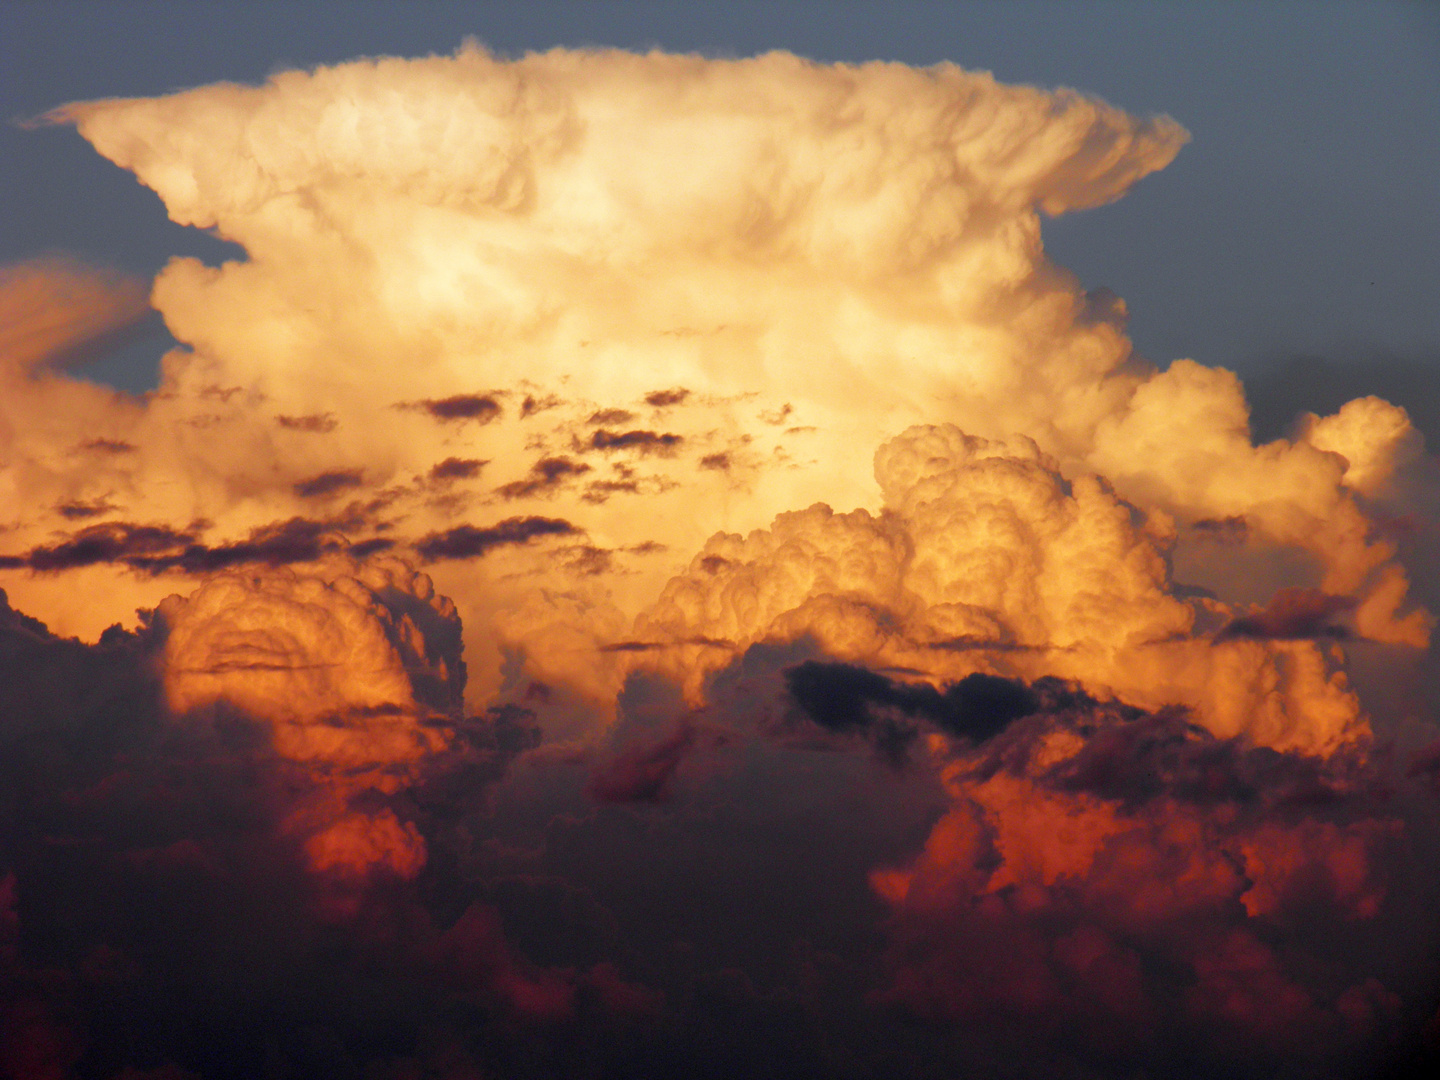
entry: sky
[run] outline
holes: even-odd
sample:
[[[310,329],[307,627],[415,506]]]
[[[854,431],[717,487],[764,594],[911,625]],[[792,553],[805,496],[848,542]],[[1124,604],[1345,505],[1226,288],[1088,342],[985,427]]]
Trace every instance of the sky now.
[[[1440,1054],[1440,668],[1433,649],[1440,523],[1440,307],[1440,16],[1421,4],[535,4],[15,4],[0,15],[0,475],[0,1076],[141,1080],[240,1077],[1401,1076]]]

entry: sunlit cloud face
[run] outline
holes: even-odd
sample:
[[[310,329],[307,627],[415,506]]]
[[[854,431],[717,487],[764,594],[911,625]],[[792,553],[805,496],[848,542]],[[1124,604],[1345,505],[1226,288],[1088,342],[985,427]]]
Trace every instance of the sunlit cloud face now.
[[[0,854],[0,971],[23,1006],[6,1015],[5,1060],[237,1075],[274,1056],[301,1063],[300,1014],[327,1018],[325,1062],[360,1062],[376,1075],[696,1074],[698,1067],[804,1075],[1119,1074],[1188,1068],[1323,1075],[1393,1054],[1427,1017],[1435,941],[1413,852],[1434,851],[1433,724],[1412,709],[1365,701],[1346,665],[1413,666],[1432,628],[1387,531],[1396,516],[1429,514],[1414,477],[1431,460],[1403,410],[1370,396],[1257,447],[1236,376],[1182,359],[1161,370],[1131,352],[1121,299],[1083,289],[1042,251],[1041,218],[1107,203],[1170,162],[1189,136],[1168,117],[1138,119],[1081,94],[1005,86],[960,68],[556,51],[510,61],[469,45],[450,58],[363,61],[148,99],[79,102],[52,113],[159,195],[174,221],[216,231],[247,254],[218,268],[176,258],[151,286],[53,259],[0,274],[0,561],[7,696],[13,848]],[[157,392],[135,399],[75,379],[75,367],[155,312],[176,337]],[[243,987],[190,965],[215,932],[259,939],[276,958]],[[152,919],[127,901],[104,914],[76,892],[110,881],[128,897],[185,892],[209,918],[170,939],[171,906]],[[307,980],[335,987],[260,1019],[229,1020],[239,1000]],[[100,968],[57,947],[55,908],[79,912]],[[102,1007],[136,1010],[141,1051],[96,1020]],[[218,1039],[211,1047],[153,1018],[170,1009]],[[765,1021],[733,1059],[706,1055]]]

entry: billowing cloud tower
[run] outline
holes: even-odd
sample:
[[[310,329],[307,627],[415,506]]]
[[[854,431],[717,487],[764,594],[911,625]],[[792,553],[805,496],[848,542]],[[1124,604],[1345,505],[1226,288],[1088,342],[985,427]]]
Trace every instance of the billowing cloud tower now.
[[[0,278],[0,570],[8,596],[4,659],[37,671],[8,690],[14,760],[45,764],[53,784],[11,775],[12,872],[0,884],[0,961],[16,1000],[1,1049],[11,1063],[50,1046],[55,1072],[169,1068],[222,1077],[270,1061],[379,1075],[904,1075],[1104,1075],[1214,1068],[1245,1075],[1328,1075],[1396,1053],[1427,1014],[1435,943],[1415,853],[1435,853],[1433,721],[1400,694],[1373,706],[1348,669],[1416,668],[1434,620],[1412,601],[1393,530],[1429,457],[1403,409],[1368,397],[1256,446],[1238,378],[1183,358],[1160,368],[1131,351],[1124,302],[1046,260],[1041,219],[1110,202],[1176,156],[1188,135],[1169,117],[1139,119],[1079,93],[1013,87],[959,68],[556,50],[507,61],[471,43],[449,58],[368,60],[152,98],[76,103],[51,113],[161,197],[173,221],[214,231],[246,252],[218,267],[176,258],[154,280],[148,300],[177,339],[156,392],[134,399],[75,379],[76,364],[152,315],[141,283],[53,258],[10,268]],[[56,945],[57,901],[88,912],[73,883],[106,879],[227,912],[196,925],[91,911],[87,959]],[[211,929],[262,938],[274,959],[238,984],[196,967]],[[110,690],[93,700],[48,690],[77,671]],[[302,1002],[279,991],[319,973],[332,988]],[[107,1006],[138,1019],[124,1039],[99,1018]],[[313,1045],[293,1035],[305,1016],[328,1033]],[[272,1011],[228,1020],[255,993]]]

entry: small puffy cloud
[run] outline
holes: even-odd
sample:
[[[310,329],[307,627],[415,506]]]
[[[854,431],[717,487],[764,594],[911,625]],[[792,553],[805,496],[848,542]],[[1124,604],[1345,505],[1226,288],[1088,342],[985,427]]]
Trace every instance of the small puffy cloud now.
[[[1336,414],[1322,418],[1308,413],[1302,421],[1300,438],[1318,449],[1340,455],[1345,463],[1343,481],[1347,487],[1368,495],[1381,494],[1389,486],[1400,469],[1422,457],[1424,441],[1405,411],[1373,395],[1347,402]]]
[[[482,424],[489,423],[501,415],[501,407],[494,397],[489,395],[461,394],[439,399],[429,399],[414,403],[412,407],[421,409],[437,420],[445,422],[475,420]]]
[[[482,459],[467,458],[463,459],[451,456],[432,466],[428,473],[430,479],[442,482],[463,479],[473,479],[479,475],[481,470],[488,462]]]
[[[322,434],[332,432],[338,426],[338,422],[332,413],[317,413],[301,416],[279,415],[275,421],[283,428],[289,430]]]
[[[665,408],[681,404],[690,396],[690,391],[684,388],[674,388],[667,390],[657,390],[646,394],[644,399],[646,404],[656,408]]]

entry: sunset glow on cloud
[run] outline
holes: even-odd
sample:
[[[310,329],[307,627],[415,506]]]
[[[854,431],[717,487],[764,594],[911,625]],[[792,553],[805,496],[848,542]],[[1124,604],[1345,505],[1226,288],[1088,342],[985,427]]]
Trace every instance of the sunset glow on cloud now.
[[[1413,596],[1399,528],[1434,529],[1434,463],[1405,410],[1372,395],[1257,446],[1239,378],[1182,358],[1161,369],[1131,350],[1125,302],[1047,260],[1042,220],[1111,202],[1174,159],[1190,136],[1169,117],[1136,118],[1082,93],[1013,86],[952,66],[824,65],[779,52],[744,60],[565,49],[502,60],[472,42],[446,58],[365,60],[150,98],[81,101],[48,114],[159,195],[172,219],[238,243],[246,257],[217,266],[177,257],[150,284],[57,257],[0,269],[0,795],[1,1070],[32,1077],[427,1076],[1330,1076],[1364,1072],[1409,1047],[1435,1014],[1436,724],[1402,692],[1428,663],[1433,617]],[[75,368],[158,313],[176,339],[155,392],[136,397],[80,380]]]

